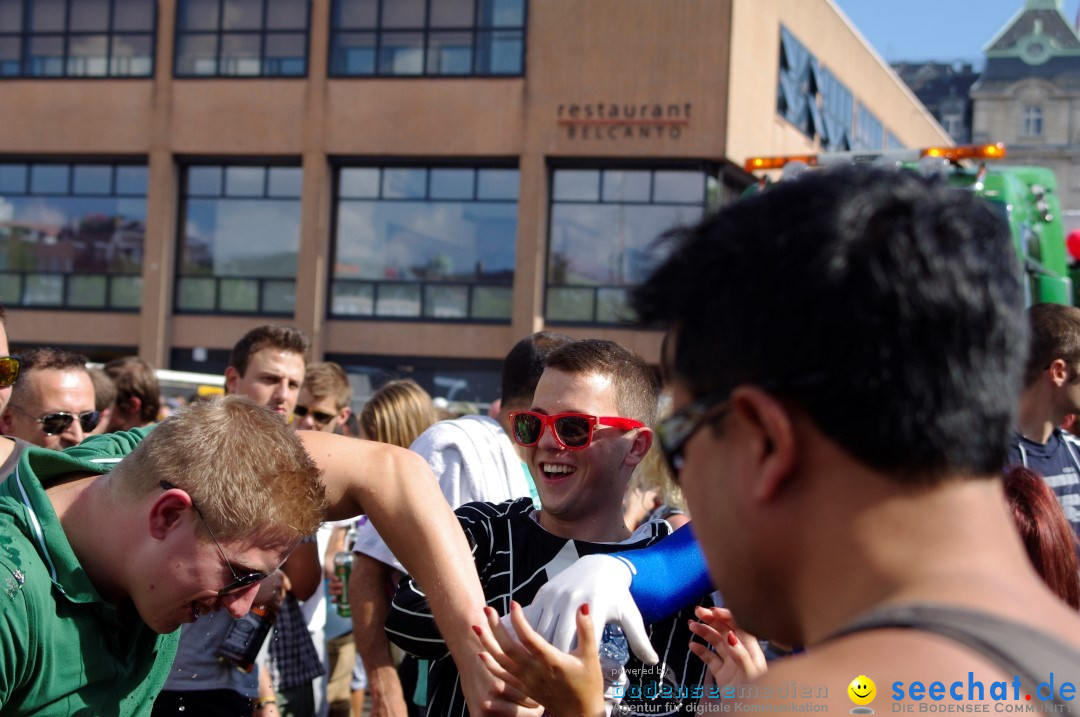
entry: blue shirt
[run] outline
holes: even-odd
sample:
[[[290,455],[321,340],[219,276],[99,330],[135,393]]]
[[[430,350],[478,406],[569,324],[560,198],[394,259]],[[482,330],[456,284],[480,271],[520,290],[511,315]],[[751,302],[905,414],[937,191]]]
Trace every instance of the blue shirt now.
[[[1014,433],[1008,449],[1008,467],[1022,465],[1041,475],[1054,491],[1074,531],[1080,537],[1080,439],[1055,428],[1046,444],[1041,444]]]

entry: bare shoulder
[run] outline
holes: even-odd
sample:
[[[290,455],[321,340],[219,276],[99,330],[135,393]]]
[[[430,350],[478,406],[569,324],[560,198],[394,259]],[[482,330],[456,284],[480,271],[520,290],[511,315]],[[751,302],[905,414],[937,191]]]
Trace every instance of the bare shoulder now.
[[[848,711],[854,706],[848,688],[858,679],[860,693],[877,702],[878,712],[895,708],[897,703],[929,699],[929,689],[941,690],[945,700],[949,700],[949,689],[957,682],[962,683],[965,696],[969,680],[984,685],[984,695],[996,682],[1011,685],[1014,676],[1005,674],[998,665],[950,639],[925,632],[910,630],[884,629],[843,637],[812,649],[805,653],[771,663],[770,670],[754,684],[758,691],[742,694],[743,700],[752,703],[781,702],[794,695],[797,704],[823,704],[822,711],[837,709]]]

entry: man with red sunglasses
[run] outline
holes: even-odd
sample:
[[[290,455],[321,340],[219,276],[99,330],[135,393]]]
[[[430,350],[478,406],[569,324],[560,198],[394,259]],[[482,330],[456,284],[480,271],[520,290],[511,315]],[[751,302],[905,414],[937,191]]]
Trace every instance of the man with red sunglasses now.
[[[658,388],[653,372],[639,356],[611,341],[581,340],[562,347],[549,356],[529,410],[511,412],[511,428],[535,481],[542,507],[537,511],[528,497],[497,504],[470,502],[456,512],[474,550],[474,558],[490,609],[505,616],[513,603],[528,604],[542,585],[582,555],[641,548],[671,532],[664,521],[649,522],[632,535],[623,520],[622,502],[632,474],[652,445]],[[627,666],[625,714],[686,712],[694,707],[685,690],[701,684],[704,666],[689,654],[688,611],[650,625],[653,644],[664,657],[663,668],[654,670],[633,659]],[[387,623],[387,632],[399,647],[419,657],[434,660],[428,683],[428,714],[464,716],[467,708],[457,686],[457,670],[440,639],[420,585],[409,579],[397,591]],[[656,695],[667,686],[670,696]]]
[[[44,448],[60,450],[77,445],[97,427],[101,414],[95,410],[94,387],[86,367],[87,357],[62,350],[47,347],[28,350],[21,354],[22,374],[12,393],[10,401],[0,416],[0,432]]]

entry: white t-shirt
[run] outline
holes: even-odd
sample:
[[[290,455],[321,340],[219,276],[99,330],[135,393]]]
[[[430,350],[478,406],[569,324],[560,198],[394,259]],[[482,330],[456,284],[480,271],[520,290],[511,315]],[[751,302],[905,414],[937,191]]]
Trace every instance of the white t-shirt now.
[[[496,420],[486,416],[471,415],[436,423],[417,438],[409,448],[424,457],[438,481],[439,488],[451,507],[456,508],[466,503],[481,501],[495,503],[533,494],[527,472],[510,439]],[[358,529],[354,552],[361,553],[406,572],[368,521]]]

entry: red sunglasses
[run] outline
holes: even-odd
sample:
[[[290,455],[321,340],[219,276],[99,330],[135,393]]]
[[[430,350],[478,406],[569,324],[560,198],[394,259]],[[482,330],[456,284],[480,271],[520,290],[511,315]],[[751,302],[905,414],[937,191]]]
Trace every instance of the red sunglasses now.
[[[619,417],[603,417],[573,412],[567,412],[551,415],[543,414],[532,411],[510,412],[510,419],[514,440],[520,445],[527,447],[535,446],[539,441],[546,426],[550,428],[557,444],[563,448],[577,450],[583,449],[592,443],[594,430],[597,425],[627,430],[644,427],[643,423],[637,420]]]

